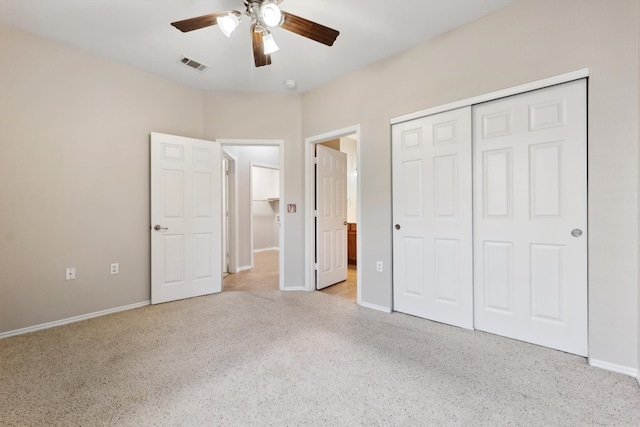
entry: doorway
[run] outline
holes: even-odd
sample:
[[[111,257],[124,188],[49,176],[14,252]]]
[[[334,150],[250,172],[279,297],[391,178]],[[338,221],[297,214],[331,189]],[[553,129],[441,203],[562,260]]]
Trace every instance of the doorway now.
[[[358,174],[360,167],[360,126],[354,126],[306,139],[305,149],[306,165],[305,181],[307,190],[306,235],[308,242],[305,255],[306,263],[306,289],[310,291],[323,288],[324,293],[346,297],[360,304],[361,300],[360,261],[361,210],[360,185]],[[344,177],[345,182],[343,198],[336,197],[334,185],[327,187],[316,178],[316,152],[319,145],[323,146],[323,152],[336,153],[345,158]],[[338,232],[321,231],[317,229],[319,217],[328,194],[344,205],[346,217],[338,219],[335,228]],[[322,276],[322,272],[331,270],[327,260],[332,258],[339,261],[333,263],[339,266],[343,259],[346,266],[343,279],[336,283],[327,282]],[[344,245],[343,253],[332,239],[343,239]],[[320,245],[321,253],[317,252]],[[332,250],[327,252],[328,246]],[[323,180],[330,179],[325,176]]]
[[[218,140],[222,143],[223,154],[229,166],[228,175],[226,180],[227,186],[223,191],[228,202],[226,212],[227,218],[225,231],[228,255],[228,272],[223,281],[223,291],[284,290],[284,226],[280,198],[284,196],[284,181],[283,140]],[[263,187],[256,189],[253,181],[264,183],[267,177],[269,182],[269,194],[264,193]]]

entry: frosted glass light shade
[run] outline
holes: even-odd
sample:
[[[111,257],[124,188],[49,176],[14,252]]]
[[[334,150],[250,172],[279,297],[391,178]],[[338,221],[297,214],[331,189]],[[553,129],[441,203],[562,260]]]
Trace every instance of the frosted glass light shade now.
[[[226,37],[230,37],[233,31],[239,27],[240,21],[237,15],[233,14],[229,14],[217,18],[217,22],[222,32]]]
[[[267,3],[262,6],[260,10],[261,17],[264,24],[270,27],[274,27],[279,26],[282,22],[282,13],[280,9],[276,4],[272,3]]]
[[[262,35],[262,37],[264,53],[266,54],[270,54],[279,50],[279,48],[276,43],[271,33],[267,33]]]

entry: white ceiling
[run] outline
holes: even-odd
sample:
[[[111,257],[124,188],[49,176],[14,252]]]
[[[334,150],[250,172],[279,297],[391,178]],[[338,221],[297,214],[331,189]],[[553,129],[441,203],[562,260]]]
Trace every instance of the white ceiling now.
[[[280,5],[283,10],[340,31],[339,36],[333,47],[328,47],[279,28],[271,31],[281,49],[272,55],[272,65],[255,69],[253,62],[248,20],[245,16],[240,26],[228,40],[215,26],[184,34],[170,26],[170,22],[226,10],[245,10],[241,0],[0,0],[0,22],[80,49],[197,89],[240,92],[286,92],[284,81],[290,79],[297,80],[299,92],[306,92],[322,84],[402,51],[516,2],[518,0],[286,0]],[[176,63],[182,54],[210,66],[205,72],[199,72]]]

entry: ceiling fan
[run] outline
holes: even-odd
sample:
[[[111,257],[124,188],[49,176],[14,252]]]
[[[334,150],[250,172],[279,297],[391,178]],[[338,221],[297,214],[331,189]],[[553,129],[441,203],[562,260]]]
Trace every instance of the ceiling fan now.
[[[214,25],[218,25],[225,36],[230,37],[231,33],[238,27],[243,14],[249,17],[251,21],[251,32],[255,67],[259,67],[271,64],[271,54],[279,49],[269,29],[279,27],[331,47],[340,33],[335,30],[281,10],[279,4],[284,0],[242,0],[246,8],[244,13],[235,10],[209,14],[180,21],[172,22],[171,25],[183,32],[187,32]]]

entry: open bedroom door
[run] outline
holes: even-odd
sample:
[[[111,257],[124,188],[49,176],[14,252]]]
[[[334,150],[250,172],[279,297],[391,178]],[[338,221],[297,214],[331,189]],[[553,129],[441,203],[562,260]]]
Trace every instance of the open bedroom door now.
[[[151,303],[155,304],[220,292],[222,285],[222,212],[220,196],[222,187],[222,159],[220,143],[158,133],[151,133]]]

